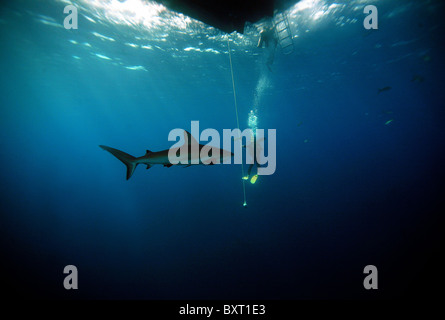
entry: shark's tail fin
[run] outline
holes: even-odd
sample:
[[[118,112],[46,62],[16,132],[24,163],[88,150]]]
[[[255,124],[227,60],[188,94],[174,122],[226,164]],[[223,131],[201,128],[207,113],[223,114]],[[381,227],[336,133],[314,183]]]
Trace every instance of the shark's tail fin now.
[[[136,158],[124,152],[107,146],[101,145],[99,145],[101,148],[109,152],[117,158],[126,165],[127,169],[127,174],[126,179],[128,180],[132,175],[138,163],[136,162]]]

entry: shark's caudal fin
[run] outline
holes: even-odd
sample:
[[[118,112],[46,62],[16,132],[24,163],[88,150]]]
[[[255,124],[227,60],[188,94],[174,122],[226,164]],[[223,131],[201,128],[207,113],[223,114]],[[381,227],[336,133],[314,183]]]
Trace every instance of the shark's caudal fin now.
[[[126,179],[128,180],[132,175],[138,163],[136,162],[136,158],[124,152],[107,146],[101,145],[99,145],[101,148],[109,152],[117,158],[126,165],[127,169],[127,174]]]

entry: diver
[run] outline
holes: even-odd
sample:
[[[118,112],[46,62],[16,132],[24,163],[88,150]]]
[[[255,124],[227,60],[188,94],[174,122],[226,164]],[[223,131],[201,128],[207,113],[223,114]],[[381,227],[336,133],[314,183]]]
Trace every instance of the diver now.
[[[263,48],[268,49],[268,56],[266,61],[266,65],[271,73],[272,71],[271,66],[273,63],[276,49],[278,42],[275,35],[275,28],[271,21],[268,21],[260,33],[260,36],[257,47],[259,48]]]
[[[258,163],[258,160],[257,155],[263,153],[263,147],[265,138],[261,138],[260,140],[257,140],[257,137],[255,133],[251,136],[251,146],[248,147],[244,146],[244,147],[249,149],[250,152],[251,150],[251,157],[252,157],[254,161],[251,165],[250,163],[247,173],[248,174],[243,177],[243,180],[249,180],[250,177],[250,182],[251,184],[255,184],[258,178],[258,168],[262,166]],[[252,175],[252,170],[255,166],[256,170],[256,173]]]
[[[257,154],[262,154],[263,148],[264,138],[261,138],[261,140],[257,140],[256,133],[257,123],[256,108],[254,113],[253,109],[250,111],[248,121],[250,127],[252,131],[250,142],[249,146],[242,146],[250,151],[250,155],[254,161],[253,163],[249,165],[247,175],[242,178],[244,180],[250,180],[251,184],[255,184],[258,178],[258,172],[251,177],[253,167],[255,166],[257,170],[260,165],[257,160]]]

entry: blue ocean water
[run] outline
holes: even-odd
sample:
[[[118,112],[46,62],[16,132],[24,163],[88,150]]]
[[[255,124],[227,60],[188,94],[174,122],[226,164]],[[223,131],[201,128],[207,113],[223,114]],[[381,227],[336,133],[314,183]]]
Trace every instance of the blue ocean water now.
[[[33,298],[144,299],[281,299],[398,297],[410,295],[434,278],[437,269],[430,269],[441,249],[445,187],[444,148],[445,139],[443,17],[444,4],[440,1],[389,0],[368,1],[379,9],[379,30],[366,30],[363,26],[363,1],[301,1],[287,11],[296,50],[288,56],[277,50],[271,72],[265,66],[267,50],[257,48],[258,28],[252,25],[245,34],[225,34],[202,23],[142,1],[73,1],[79,11],[78,30],[66,30],[63,26],[65,1],[3,1],[0,7],[0,79],[1,249],[2,275],[12,296]],[[259,129],[277,129],[277,170],[272,176],[260,176],[256,184],[245,183],[248,207],[244,207],[240,165],[137,168],[132,178],[126,182],[124,165],[97,146],[107,145],[138,156],[170,147],[167,134],[174,128],[190,129],[191,121],[199,121],[201,130],[212,127],[218,130],[237,128],[228,47],[229,39],[241,129],[247,128],[249,111],[256,108]],[[364,267],[371,264],[379,267],[379,291],[363,290]],[[67,291],[63,286],[63,267],[75,264],[79,273],[79,289]]]

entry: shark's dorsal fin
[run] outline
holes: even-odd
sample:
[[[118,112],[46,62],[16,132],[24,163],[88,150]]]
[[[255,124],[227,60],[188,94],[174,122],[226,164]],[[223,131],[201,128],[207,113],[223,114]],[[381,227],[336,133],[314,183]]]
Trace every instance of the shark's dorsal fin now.
[[[146,154],[144,155],[147,155],[153,152],[149,150],[146,150]]]
[[[198,141],[196,141],[196,140],[188,131],[184,130],[184,136],[185,142],[183,143],[188,143],[190,145],[195,145],[193,144],[199,145]]]

